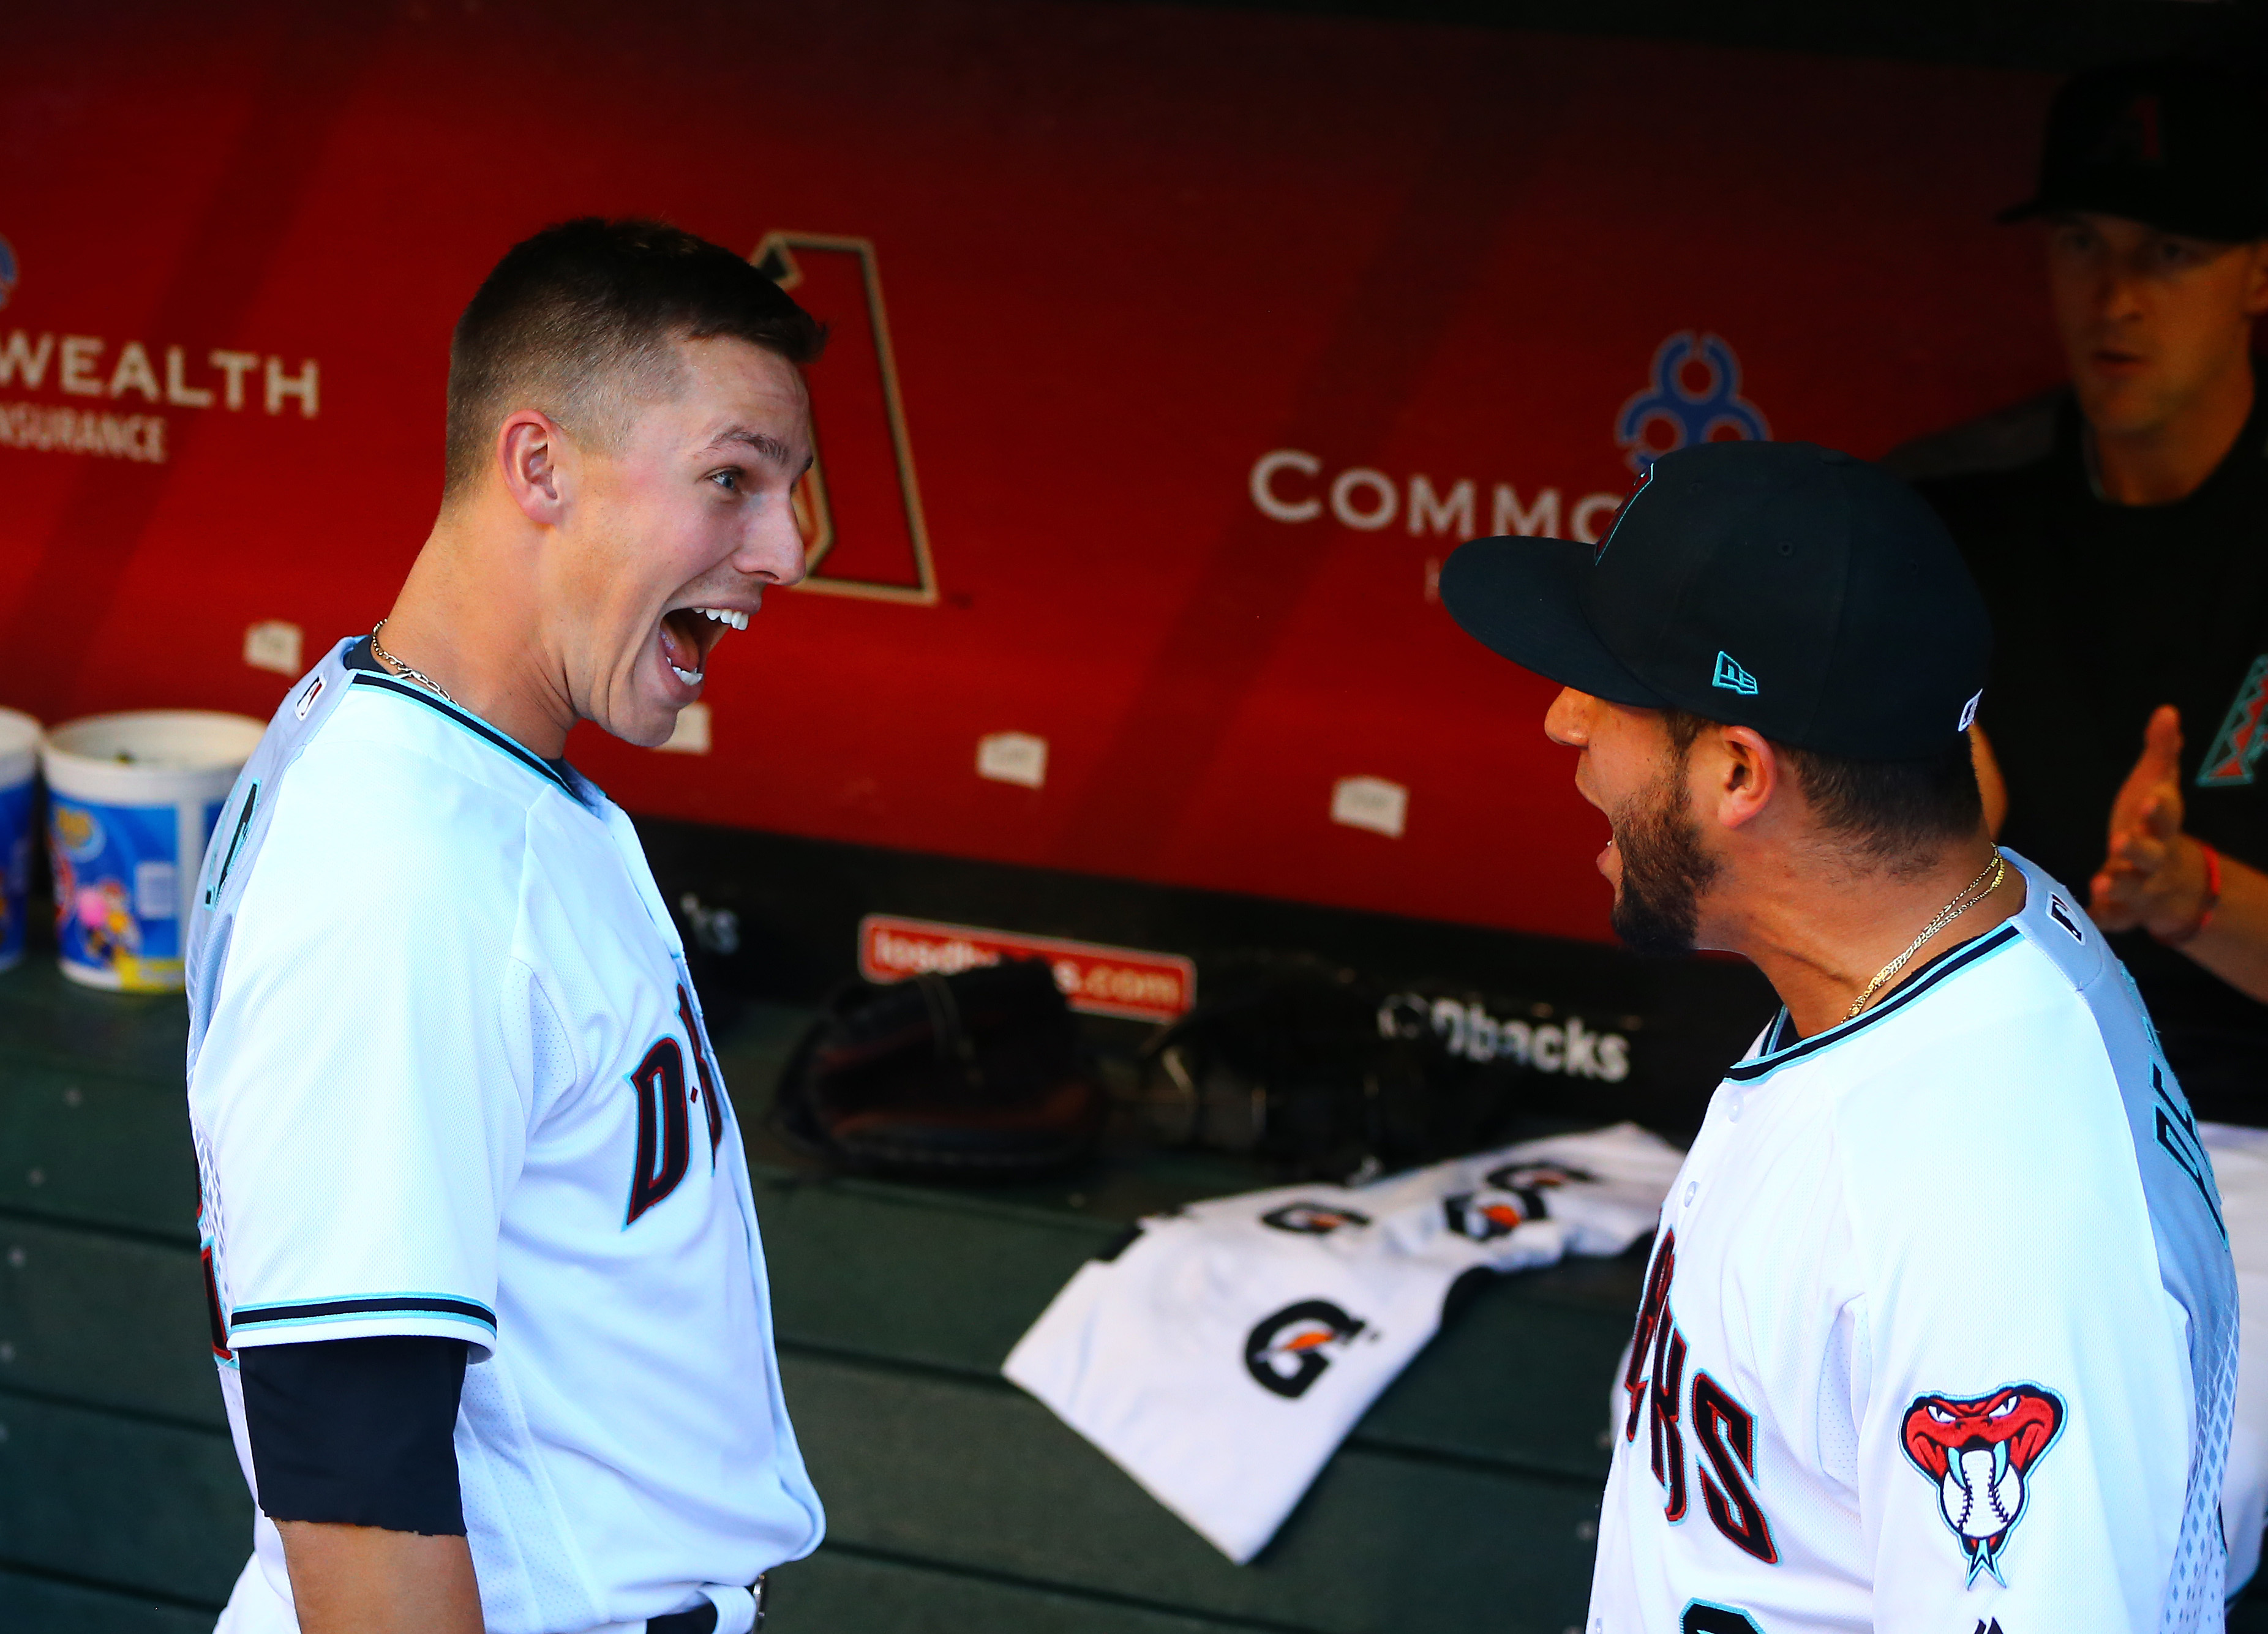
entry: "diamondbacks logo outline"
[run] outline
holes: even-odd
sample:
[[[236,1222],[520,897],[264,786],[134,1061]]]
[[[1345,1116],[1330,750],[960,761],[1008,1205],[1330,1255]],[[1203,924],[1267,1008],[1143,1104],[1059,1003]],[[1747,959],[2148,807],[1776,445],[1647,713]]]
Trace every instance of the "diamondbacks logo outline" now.
[[[2010,1383],[1973,1397],[1920,1395],[1909,1405],[1901,1424],[1900,1445],[1915,1468],[1937,1487],[1940,1516],[1959,1542],[1967,1559],[1967,1586],[1984,1571],[2005,1588],[1999,1558],[2029,1504],[2031,1472],[2058,1438],[2068,1416],[2061,1395],[2032,1383]]]
[[[2095,147],[2095,159],[2128,166],[2160,166],[2165,163],[2161,99],[2156,93],[2145,92],[2135,96],[2105,131]]]
[[[2195,781],[2198,788],[2250,785],[2254,781],[2256,766],[2268,747],[2268,731],[2264,731],[2264,715],[2268,715],[2268,653],[2254,659],[2201,765]]]
[[[922,606],[936,606],[939,592],[910,445],[874,246],[867,238],[807,232],[777,231],[768,233],[747,259],[784,291],[792,291],[806,282],[805,261],[823,272],[829,260],[847,260],[855,268],[858,299],[841,310],[816,312],[834,330],[838,351],[857,355],[871,350],[872,379],[838,373],[814,393],[814,463],[793,489],[792,502],[806,549],[806,570],[798,590]],[[869,578],[843,571],[840,561],[837,511],[845,497],[830,491],[828,448],[831,417],[819,400],[839,392],[835,411],[880,416],[875,431],[887,445],[888,482],[895,486],[894,504],[871,504],[865,508],[870,525],[893,511],[888,529],[902,532],[903,579]],[[851,357],[843,357],[837,370],[852,369]]]

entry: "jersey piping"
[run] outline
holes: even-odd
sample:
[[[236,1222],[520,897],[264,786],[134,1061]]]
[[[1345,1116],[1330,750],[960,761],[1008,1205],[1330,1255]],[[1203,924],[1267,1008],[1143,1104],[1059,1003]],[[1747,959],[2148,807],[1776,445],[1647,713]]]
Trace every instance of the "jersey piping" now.
[[[1783,1008],[1764,1036],[1765,1049],[1756,1058],[1734,1065],[1724,1074],[1729,1081],[1752,1083],[1793,1062],[1845,1041],[1913,1002],[1940,983],[1991,956],[2023,935],[2021,928],[2013,922],[1941,956],[1879,1005],[1857,1018],[1775,1052],[1771,1046],[1789,1026],[1788,1012]]]
[[[477,1301],[434,1293],[406,1294],[235,1306],[228,1315],[231,1339],[239,1329],[266,1323],[314,1323],[350,1319],[377,1314],[405,1313],[471,1322],[493,1337],[497,1324],[493,1312]]]
[[[210,909],[217,902],[251,825],[257,806],[261,784],[256,778],[249,782],[221,867],[204,895],[204,905]]]
[[[581,804],[588,804],[553,766],[473,715],[412,684],[406,684],[385,674],[358,670],[350,675],[350,685],[378,688],[408,699],[431,709],[507,754]]]

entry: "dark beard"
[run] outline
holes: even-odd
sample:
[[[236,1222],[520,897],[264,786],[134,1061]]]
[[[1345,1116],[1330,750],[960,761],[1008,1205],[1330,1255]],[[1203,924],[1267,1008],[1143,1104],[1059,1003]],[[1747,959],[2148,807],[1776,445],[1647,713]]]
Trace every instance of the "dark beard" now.
[[[1626,946],[1643,955],[1667,956],[1691,953],[1697,942],[1700,897],[1718,872],[1718,864],[1702,851],[1698,825],[1692,818],[1681,767],[1622,806],[1609,820],[1621,862],[1622,880],[1610,916],[1611,927]]]

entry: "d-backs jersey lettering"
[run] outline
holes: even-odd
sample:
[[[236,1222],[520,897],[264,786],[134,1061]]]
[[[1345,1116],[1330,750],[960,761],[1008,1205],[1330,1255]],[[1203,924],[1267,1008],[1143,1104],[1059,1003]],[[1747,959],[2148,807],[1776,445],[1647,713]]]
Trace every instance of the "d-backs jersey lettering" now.
[[[189,1087],[217,1361],[248,1483],[253,1478],[233,1358],[245,1346],[373,1335],[443,1335],[473,1343],[454,1442],[487,1627],[504,1634],[597,1630],[683,1608],[700,1585],[739,1586],[816,1546],[823,1522],[780,1395],[762,1251],[740,1142],[677,940],[627,818],[591,785],[421,688],[376,670],[358,643],[342,644],[292,690],[237,784],[210,848],[191,930]],[[280,1542],[262,1515],[254,1550],[272,1587],[289,1600]]]
[[[2219,1629],[2224,1564],[2218,1505],[2235,1377],[2236,1293],[2211,1167],[2132,986],[2090,920],[2043,873],[2014,856],[2029,889],[2023,912],[1940,958],[1859,1019],[1799,1041],[1782,1015],[1722,1083],[1665,1205],[1624,1375],[1588,1624],[1591,1634],[1796,1634]]]

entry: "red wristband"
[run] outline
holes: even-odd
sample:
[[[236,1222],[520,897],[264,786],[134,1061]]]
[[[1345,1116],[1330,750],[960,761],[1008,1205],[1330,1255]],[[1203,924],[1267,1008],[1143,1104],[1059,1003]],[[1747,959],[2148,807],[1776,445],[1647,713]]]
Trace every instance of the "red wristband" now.
[[[2200,840],[2198,843],[2203,853],[2206,870],[2206,885],[2197,916],[2193,922],[2176,934],[2155,937],[2163,946],[2180,946],[2191,941],[2210,924],[2219,903],[2222,888],[2220,861],[2217,850]]]

